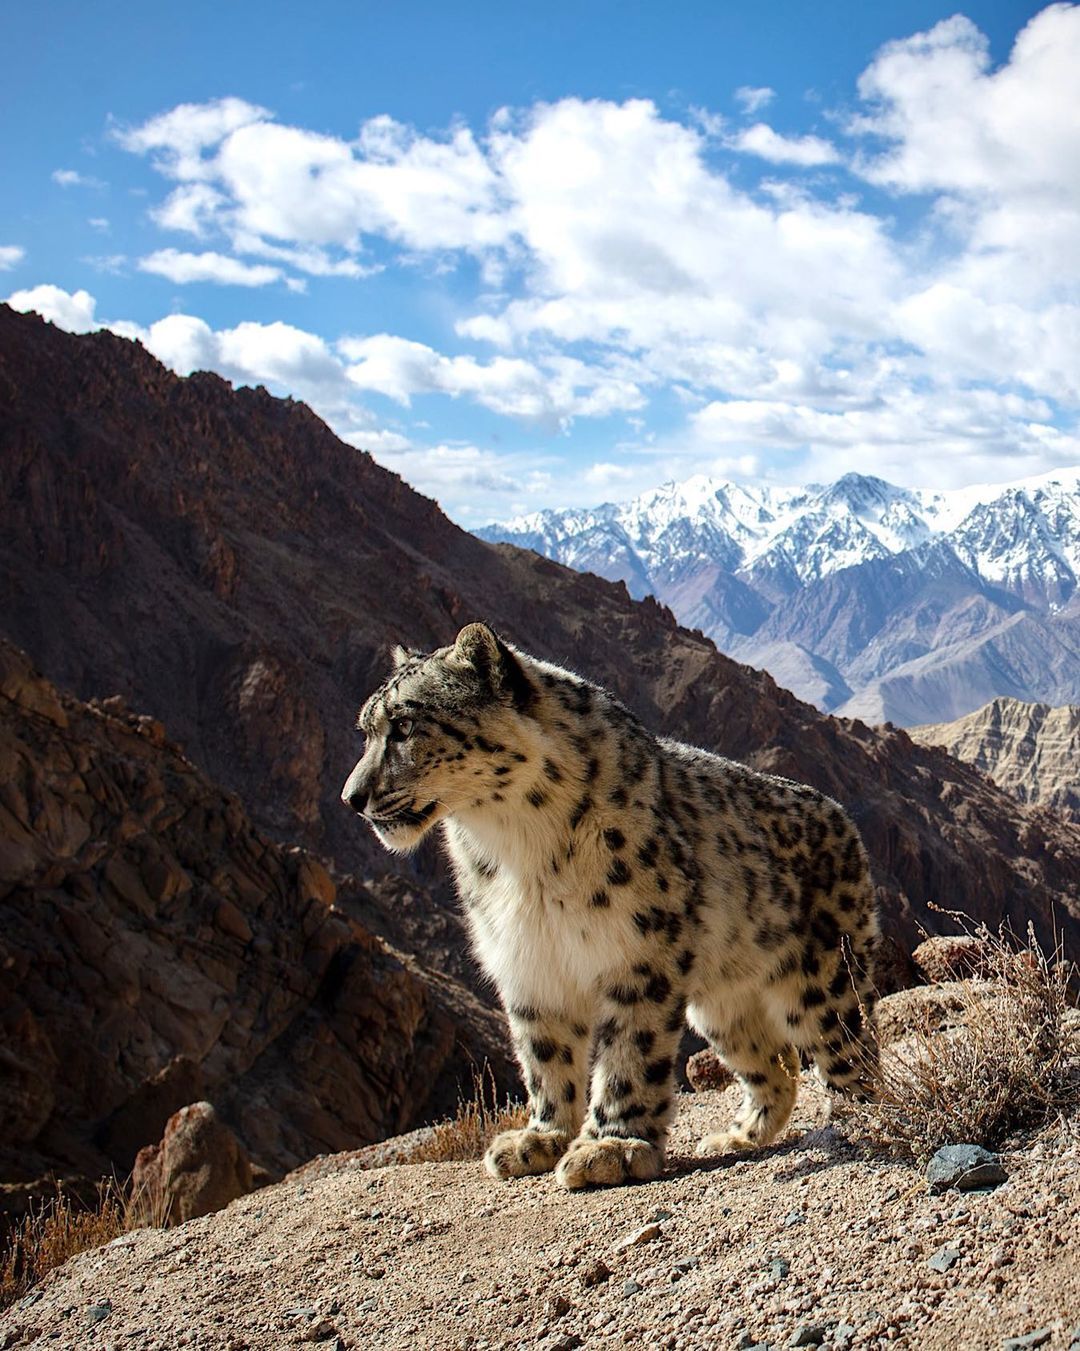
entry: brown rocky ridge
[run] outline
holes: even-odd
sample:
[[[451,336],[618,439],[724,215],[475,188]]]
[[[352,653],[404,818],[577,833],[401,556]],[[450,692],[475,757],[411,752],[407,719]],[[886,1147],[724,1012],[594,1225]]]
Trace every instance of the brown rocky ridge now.
[[[392,642],[425,649],[447,642],[470,618],[485,617],[515,643],[608,684],[654,729],[815,785],[839,799],[855,817],[870,852],[888,929],[908,947],[942,925],[935,903],[995,924],[1005,916],[1019,932],[1032,920],[1042,936],[1080,933],[1080,828],[1017,802],[967,766],[896,731],[825,717],[757,672],[732,662],[653,601],[632,602],[623,586],[575,572],[510,546],[490,546],[452,525],[436,507],[366,455],[339,441],[306,407],[203,374],[178,379],[137,345],[104,332],[78,337],[0,306],[0,614],[7,631],[49,675],[85,697],[116,693],[165,722],[194,762],[243,798],[261,828],[332,857],[341,871],[362,875],[407,867],[406,895],[439,918],[441,952],[462,944],[449,890],[433,849],[410,864],[392,863],[336,799],[357,750],[351,728],[358,702],[382,677]],[[394,935],[397,909],[391,900],[366,916],[399,941],[423,942],[426,926],[416,909],[410,935]]]
[[[172,1112],[206,1098],[238,1136],[263,1178],[279,1175],[316,1154],[364,1145],[454,1110],[460,1095],[470,1096],[475,1068],[487,1062],[504,1088],[516,1083],[500,1019],[462,986],[386,945],[342,909],[343,892],[361,890],[349,878],[338,888],[321,861],[303,849],[282,847],[252,825],[237,797],[221,791],[170,742],[161,723],[126,712],[114,702],[87,704],[59,692],[10,644],[0,641],[0,1172],[13,1208],[32,1182],[47,1171],[93,1179],[113,1171],[125,1177],[140,1147],[156,1143]]]
[[[925,725],[909,729],[912,739],[920,744],[942,746],[953,756],[976,767],[1020,801],[1044,806],[1080,822],[1080,706],[1070,705],[1055,708],[1045,704],[1027,703],[1011,698],[998,698],[969,714],[950,723]]]

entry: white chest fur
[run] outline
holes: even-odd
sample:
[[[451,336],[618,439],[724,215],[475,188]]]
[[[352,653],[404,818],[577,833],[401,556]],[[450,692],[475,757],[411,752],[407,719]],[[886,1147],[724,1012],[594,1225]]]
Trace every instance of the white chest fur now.
[[[466,910],[476,956],[507,1004],[547,1007],[560,1003],[566,1012],[592,1003],[598,985],[625,967],[632,950],[623,912],[590,906],[590,899],[602,881],[607,855],[586,829],[575,840],[574,857],[567,858],[566,842],[548,839],[535,830],[528,838],[498,829],[494,822],[463,824],[459,819],[447,827],[447,840],[452,856],[482,860],[497,871],[478,885]]]

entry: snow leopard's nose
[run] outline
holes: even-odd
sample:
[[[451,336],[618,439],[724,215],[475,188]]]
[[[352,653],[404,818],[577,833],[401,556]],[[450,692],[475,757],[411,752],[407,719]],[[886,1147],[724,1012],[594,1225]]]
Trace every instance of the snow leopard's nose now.
[[[342,790],[341,799],[344,804],[354,810],[357,814],[364,815],[367,809],[371,793],[371,782],[366,774],[360,774],[358,765],[347,780]]]

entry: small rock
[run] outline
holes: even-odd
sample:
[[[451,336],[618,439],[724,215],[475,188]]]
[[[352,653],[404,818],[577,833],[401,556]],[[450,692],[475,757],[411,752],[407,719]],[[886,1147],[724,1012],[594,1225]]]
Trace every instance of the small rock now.
[[[300,1341],[309,1343],[322,1342],[338,1335],[336,1328],[326,1316],[315,1319],[300,1333]]]
[[[783,1279],[789,1274],[790,1268],[790,1264],[786,1259],[778,1258],[771,1261],[769,1270],[772,1279],[777,1280]]]
[[[857,1329],[853,1326],[845,1323],[838,1323],[832,1330],[831,1336],[833,1341],[838,1344],[848,1341],[855,1335]]]
[[[974,1144],[944,1146],[936,1152],[927,1166],[926,1176],[931,1194],[939,1194],[953,1187],[962,1191],[998,1185],[1006,1180],[1007,1174],[998,1156]]]
[[[1024,1351],[1028,1348],[1040,1347],[1050,1341],[1052,1334],[1052,1328],[1042,1328],[1020,1336],[1004,1338],[1003,1351]]]
[[[685,1065],[686,1078],[695,1092],[724,1088],[733,1082],[733,1074],[711,1048],[706,1048],[689,1057]]]
[[[696,1256],[688,1256],[677,1260],[673,1264],[673,1269],[684,1274],[700,1264],[700,1258]]]
[[[735,1351],[749,1351],[757,1345],[756,1339],[747,1330],[743,1330],[740,1334],[735,1344]]]
[[[961,1255],[958,1250],[943,1246],[936,1251],[928,1261],[928,1266],[933,1270],[940,1273],[946,1273],[959,1262]]]
[[[789,1341],[788,1345],[792,1347],[818,1346],[826,1339],[827,1331],[824,1327],[817,1325],[802,1325],[796,1329]]]
[[[801,1224],[806,1223],[806,1218],[801,1212],[791,1211],[783,1217],[782,1224],[785,1227],[790,1227]]]
[[[569,1313],[572,1307],[570,1301],[561,1295],[557,1295],[550,1301],[549,1308],[550,1317],[559,1318],[564,1316]]]
[[[100,1322],[109,1316],[112,1311],[112,1306],[110,1301],[106,1299],[100,1303],[89,1307],[86,1312],[85,1321],[92,1325]]]
[[[625,1236],[615,1244],[615,1251],[622,1251],[635,1246],[639,1246],[653,1241],[659,1237],[661,1232],[659,1224],[655,1223],[650,1223]]]
[[[611,1270],[602,1259],[598,1259],[583,1272],[581,1278],[583,1286],[590,1288],[607,1281],[612,1274]]]
[[[627,1279],[623,1282],[622,1293],[624,1297],[630,1297],[640,1292],[644,1288],[635,1280],[631,1279]]]

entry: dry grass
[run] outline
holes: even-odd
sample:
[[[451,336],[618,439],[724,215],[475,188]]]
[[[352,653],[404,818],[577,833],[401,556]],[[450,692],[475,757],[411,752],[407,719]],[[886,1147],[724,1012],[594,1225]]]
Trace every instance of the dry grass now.
[[[401,1161],[406,1163],[467,1161],[481,1158],[493,1136],[501,1131],[522,1127],[528,1122],[528,1110],[525,1105],[505,1099],[500,1106],[493,1074],[486,1068],[474,1074],[474,1091],[471,1100],[460,1101],[454,1118],[436,1125],[430,1138],[421,1143]]]
[[[1080,1112],[1080,1041],[1069,992],[1076,970],[1059,949],[1045,954],[1030,929],[1026,946],[1005,930],[995,934],[981,925],[970,931],[986,945],[986,978],[955,982],[958,1006],[954,1025],[941,1031],[928,1024],[882,1049],[876,1102],[855,1108],[850,1121],[869,1146],[923,1161],[945,1144],[976,1143],[992,1147],[1019,1133]]]
[[[113,1177],[99,1183],[96,1205],[89,1206],[58,1187],[55,1195],[43,1201],[12,1228],[0,1250],[0,1311],[20,1298],[51,1271],[81,1252],[105,1245],[125,1232],[146,1227],[164,1227],[168,1222],[168,1205],[163,1197],[143,1189],[130,1193]]]
[[[58,1188],[56,1195],[30,1211],[12,1230],[0,1255],[0,1309],[5,1308],[23,1295],[49,1272],[80,1252],[103,1245],[126,1231],[127,1201],[114,1182],[104,1181],[99,1189],[98,1203],[95,1208],[85,1207]]]

